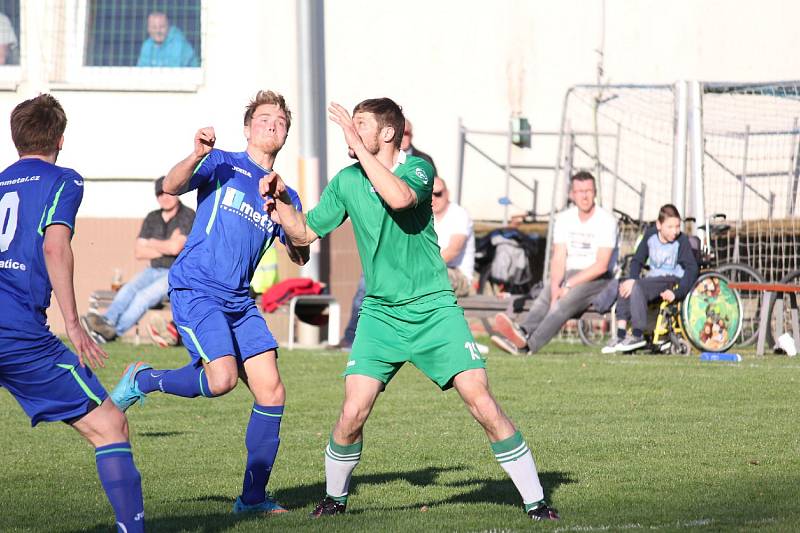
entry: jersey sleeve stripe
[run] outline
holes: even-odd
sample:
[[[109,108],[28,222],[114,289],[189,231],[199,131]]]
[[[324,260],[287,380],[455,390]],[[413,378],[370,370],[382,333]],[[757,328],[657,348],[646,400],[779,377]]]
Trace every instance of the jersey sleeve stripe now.
[[[65,185],[63,182],[60,187],[55,196],[52,204],[47,212],[47,217],[43,224],[40,220],[40,226],[37,232],[41,235],[45,234],[44,233],[44,228],[51,224],[56,208]],[[43,217],[44,219],[44,212]]]
[[[209,156],[211,152],[207,153],[196,166],[192,172],[192,176],[194,176]]]

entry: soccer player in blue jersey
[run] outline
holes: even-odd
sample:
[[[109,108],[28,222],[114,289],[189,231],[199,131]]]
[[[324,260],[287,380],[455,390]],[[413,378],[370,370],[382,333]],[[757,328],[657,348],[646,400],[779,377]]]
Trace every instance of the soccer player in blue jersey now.
[[[284,408],[285,394],[277,366],[277,344],[249,293],[249,283],[262,256],[276,238],[283,242],[292,260],[302,266],[309,258],[308,246],[296,247],[286,238],[281,225],[262,209],[264,203],[259,193],[259,179],[272,172],[276,156],[284,145],[292,116],[282,96],[271,91],[260,91],[247,107],[244,117],[245,151],[236,153],[213,149],[216,138],[213,127],[201,128],[195,135],[193,152],[169,171],[162,188],[171,195],[197,189],[197,215],[185,247],[169,271],[170,298],[174,321],[192,360],[187,366],[173,370],[156,370],[141,362],[131,364],[110,396],[123,411],[153,391],[191,398],[199,396],[210,397],[222,395],[234,389],[240,376],[255,397],[245,441],[248,454],[242,492],[234,504],[234,513],[253,511],[274,513],[286,511],[265,490],[278,449],[280,423]],[[301,205],[297,193],[290,189],[293,206],[300,211]]]
[[[63,144],[67,118],[59,102],[47,93],[16,105],[11,115],[11,133],[20,159],[0,173],[0,386],[6,388],[22,406],[34,426],[42,421],[62,421],[70,425],[94,446],[99,479],[114,510],[119,531],[144,532],[144,516],[140,474],[133,463],[126,417],[108,398],[105,391],[90,367],[103,366],[107,356],[81,328],[75,302],[71,243],[77,211],[83,196],[83,178],[74,170],[54,165]],[[77,353],[71,351],[51,333],[45,321],[51,290],[55,295],[64,320],[67,334]]]

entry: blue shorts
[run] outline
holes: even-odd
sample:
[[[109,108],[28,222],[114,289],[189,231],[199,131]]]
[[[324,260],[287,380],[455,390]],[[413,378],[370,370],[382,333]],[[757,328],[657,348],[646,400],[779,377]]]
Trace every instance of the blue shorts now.
[[[249,358],[277,348],[278,344],[252,299],[242,302],[233,303],[216,296],[192,289],[172,289],[170,293],[170,302],[174,320],[183,342],[193,360],[198,364],[202,361],[209,362],[224,356],[234,355],[241,363]]]
[[[89,367],[81,367],[77,356],[49,331],[40,335],[38,339],[0,330],[0,386],[5,387],[15,398],[29,417],[33,426],[42,421],[70,421],[82,417],[105,400],[107,394],[99,380]]]

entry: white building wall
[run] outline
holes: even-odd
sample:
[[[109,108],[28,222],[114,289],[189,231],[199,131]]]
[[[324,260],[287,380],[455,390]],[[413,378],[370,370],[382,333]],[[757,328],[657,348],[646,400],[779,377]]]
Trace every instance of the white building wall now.
[[[793,52],[800,48],[800,36],[794,27],[800,18],[800,3],[792,0],[605,0],[605,28],[601,0],[451,0],[431,1],[337,0],[325,2],[327,97],[350,108],[364,98],[388,95],[402,105],[415,125],[415,144],[433,155],[442,177],[452,184],[457,170],[458,117],[470,128],[504,129],[517,92],[523,113],[536,130],[558,130],[564,94],[571,84],[596,82],[597,51],[605,29],[605,81],[612,83],[670,83],[678,79],[741,81],[800,79],[800,64]],[[297,107],[296,5],[291,0],[208,0],[204,2],[203,80],[194,92],[69,91],[69,83],[49,87],[65,106],[70,119],[60,163],[77,169],[88,178],[156,178],[189,152],[194,131],[204,125],[216,126],[219,148],[235,150],[245,147],[240,124],[245,103],[259,88],[272,88],[285,94],[296,114],[304,112]],[[153,208],[151,185],[91,183],[80,215],[96,217],[138,217]],[[496,200],[504,191],[504,175],[468,152],[463,204],[478,218],[499,218],[503,212]],[[48,84],[25,78],[43,69],[29,57],[17,89],[0,92],[0,111],[6,118],[15,104]],[[65,18],[80,0],[22,0],[28,28],[43,28],[41,9]],[[554,164],[555,142],[534,138],[534,150],[514,149],[514,162]],[[341,133],[332,124],[328,129],[328,174],[349,163]],[[290,181],[297,175],[298,135],[294,128],[275,168]],[[0,129],[0,159],[10,162],[16,158],[6,126]],[[540,195],[549,200],[552,174],[540,172]],[[488,142],[487,149],[500,160],[506,158],[503,142]],[[523,207],[530,201],[520,187],[513,187],[512,199]],[[33,31],[22,39],[46,39],[46,31]],[[44,51],[39,62],[53,61]],[[542,199],[539,210],[550,207]]]

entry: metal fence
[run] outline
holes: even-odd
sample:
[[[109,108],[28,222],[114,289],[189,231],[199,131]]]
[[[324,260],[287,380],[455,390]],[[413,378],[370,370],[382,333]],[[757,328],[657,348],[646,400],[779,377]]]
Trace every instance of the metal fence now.
[[[684,215],[699,219],[692,228],[711,243],[716,263],[738,261],[758,269],[768,280],[778,280],[799,266],[797,201],[800,172],[800,82],[729,84],[678,81],[672,85],[581,85],[570,88],[565,96],[555,175],[551,214],[565,207],[569,175],[580,169],[590,170],[598,180],[598,204],[624,211],[632,217],[652,221],[663,203],[674,203]],[[699,227],[719,213],[726,219],[709,235]],[[633,231],[621,243],[623,249],[632,247]]]

